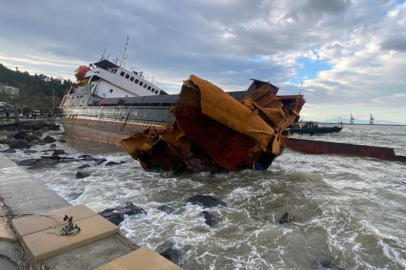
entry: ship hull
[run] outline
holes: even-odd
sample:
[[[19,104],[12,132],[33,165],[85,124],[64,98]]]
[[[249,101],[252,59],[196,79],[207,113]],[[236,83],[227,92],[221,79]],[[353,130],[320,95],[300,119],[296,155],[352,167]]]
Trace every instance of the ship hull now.
[[[65,131],[65,133],[71,136],[106,143],[119,145],[120,140],[131,135],[131,134],[139,132],[152,125],[147,125],[138,123],[134,123],[118,122],[95,120],[72,118],[60,118]]]
[[[132,106],[124,107],[120,106],[112,107],[93,107],[92,106],[79,108],[62,108],[61,121],[66,134],[75,137],[97,141],[112,144],[119,144],[120,140],[133,134],[152,126],[160,126],[168,124],[172,121],[173,117],[169,106],[142,107],[138,106]]]

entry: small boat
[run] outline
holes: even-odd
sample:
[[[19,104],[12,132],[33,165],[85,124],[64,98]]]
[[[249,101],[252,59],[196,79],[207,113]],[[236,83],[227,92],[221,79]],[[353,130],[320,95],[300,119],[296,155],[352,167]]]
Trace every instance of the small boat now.
[[[341,122],[337,124],[324,124],[316,123],[312,121],[309,121],[300,126],[300,124],[292,128],[288,129],[288,131],[292,134],[300,134],[298,135],[308,134],[310,135],[319,134],[334,133],[339,132],[342,130],[343,126]]]

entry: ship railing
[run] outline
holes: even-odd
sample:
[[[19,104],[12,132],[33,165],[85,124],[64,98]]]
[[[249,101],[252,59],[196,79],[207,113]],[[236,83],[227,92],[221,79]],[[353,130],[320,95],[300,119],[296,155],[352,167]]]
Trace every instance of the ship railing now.
[[[108,60],[121,67],[131,71],[133,73],[144,79],[157,86],[161,89],[165,91],[167,90],[167,87],[163,84],[160,82],[153,76],[148,75],[142,71],[140,71],[124,61],[123,60],[113,56],[108,55],[107,57],[102,58],[102,60],[104,59]]]

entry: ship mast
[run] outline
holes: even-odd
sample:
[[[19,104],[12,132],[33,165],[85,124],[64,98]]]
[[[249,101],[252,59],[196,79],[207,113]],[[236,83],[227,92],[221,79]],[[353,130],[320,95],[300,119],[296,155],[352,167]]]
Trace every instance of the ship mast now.
[[[374,120],[375,120],[371,112],[370,114],[370,125],[373,125],[374,124]]]
[[[350,117],[350,124],[354,124],[354,118],[351,112]]]
[[[125,61],[127,57],[128,56],[124,53],[126,52],[129,39],[129,36],[127,36],[127,37],[123,53],[122,52],[122,57],[120,63],[120,68],[122,65],[124,60]]]

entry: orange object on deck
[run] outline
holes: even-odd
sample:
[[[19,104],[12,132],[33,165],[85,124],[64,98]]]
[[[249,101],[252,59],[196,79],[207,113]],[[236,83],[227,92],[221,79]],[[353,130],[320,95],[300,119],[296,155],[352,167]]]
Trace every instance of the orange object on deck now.
[[[79,81],[83,80],[86,74],[86,73],[91,69],[86,66],[83,65],[81,66],[77,69],[76,69],[74,73],[77,80]]]

